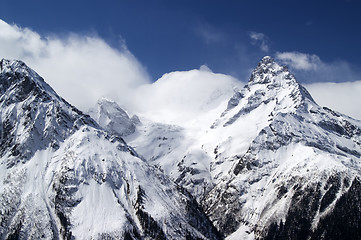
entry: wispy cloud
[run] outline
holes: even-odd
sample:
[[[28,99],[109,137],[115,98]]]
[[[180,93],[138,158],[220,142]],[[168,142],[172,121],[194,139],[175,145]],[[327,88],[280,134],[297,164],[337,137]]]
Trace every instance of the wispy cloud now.
[[[137,87],[146,83],[150,82],[150,78],[145,69],[131,53],[127,49],[125,44],[121,42],[122,46],[118,49],[111,48],[103,39],[96,36],[87,36],[69,33],[65,37],[53,36],[43,36],[30,29],[8,24],[0,19],[0,58],[16,59],[20,59],[24,61],[46,79],[49,84],[63,97],[76,106],[83,110],[86,110],[95,103],[98,98],[105,96],[125,103],[129,100],[133,90]]]
[[[227,38],[226,35],[219,30],[209,24],[207,24],[203,23],[198,25],[195,30],[197,35],[207,44],[212,44],[223,43],[225,42]]]
[[[264,52],[268,52],[269,50],[269,43],[268,45],[269,40],[268,36],[262,33],[255,32],[251,31],[250,33],[249,31],[249,36],[251,39],[251,43],[252,45],[256,45],[260,47],[260,49]]]
[[[316,69],[323,64],[320,59],[317,55],[314,55],[297,52],[277,52],[276,54],[276,58],[281,61],[285,64],[297,70],[314,70]]]

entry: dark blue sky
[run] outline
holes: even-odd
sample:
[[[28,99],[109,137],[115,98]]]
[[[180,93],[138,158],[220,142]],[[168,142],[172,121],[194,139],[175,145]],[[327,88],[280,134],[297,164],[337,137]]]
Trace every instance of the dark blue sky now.
[[[1,1],[0,18],[9,23],[14,23],[22,27],[27,27],[45,36],[49,34],[61,35],[70,32],[98,35],[114,47],[121,47],[121,41],[125,40],[127,47],[145,67],[154,80],[163,74],[172,71],[198,68],[204,63],[214,71],[229,74],[244,79],[248,74],[249,69],[255,67],[257,61],[265,55],[273,56],[278,52],[298,52],[318,56],[324,64],[332,66],[340,62],[345,63],[350,74],[347,78],[332,81],[347,81],[360,80],[361,52],[361,2],[354,0],[313,1],[249,0],[242,1],[230,0],[226,1],[204,0],[163,0],[95,1],[91,0],[59,1],[31,0],[33,1]],[[312,82],[312,74],[299,72],[303,82]],[[263,34],[263,40],[250,39],[251,32]],[[318,74],[317,81],[328,81],[321,78],[322,72]],[[266,48],[262,49],[262,43]]]

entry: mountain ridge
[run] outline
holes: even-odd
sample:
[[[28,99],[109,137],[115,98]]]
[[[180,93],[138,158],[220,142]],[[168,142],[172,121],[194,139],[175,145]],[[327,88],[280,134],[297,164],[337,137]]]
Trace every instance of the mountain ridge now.
[[[0,78],[2,94],[0,100],[1,145],[0,168],[0,235],[2,239],[26,239],[30,238],[61,239],[96,239],[115,238],[122,239],[181,238],[186,237],[204,239],[220,239],[221,235],[213,226],[194,199],[160,171],[147,163],[119,136],[106,131],[91,118],[69,104],[47,85],[42,78],[20,61],[12,61],[2,60]]]
[[[217,228],[225,229],[226,235],[233,233],[230,239],[237,238],[237,233],[243,228],[245,238],[251,233],[257,238],[281,236],[293,239],[301,236],[314,238],[311,226],[318,231],[316,222],[311,218],[322,219],[323,205],[329,195],[312,186],[308,181],[322,184],[325,178],[332,179],[334,175],[347,176],[357,183],[361,165],[356,161],[360,159],[360,122],[336,113],[329,109],[319,107],[308,93],[285,68],[282,68],[267,56],[261,61],[256,69],[252,74],[249,82],[240,94],[241,98],[237,105],[233,103],[234,108],[240,105],[240,110],[222,126],[227,127],[233,124],[244,114],[251,114],[259,108],[263,110],[261,116],[267,120],[244,154],[233,156],[237,161],[232,167],[232,172],[225,180],[212,189],[205,201],[205,208],[213,221],[224,222]],[[321,203],[321,211],[301,206],[295,200],[316,206]],[[304,217],[302,226],[297,231],[296,221],[300,221],[302,214],[309,215]],[[275,224],[271,221],[278,221],[277,230],[268,230],[268,224]],[[348,186],[344,188],[336,188],[340,195],[346,194]],[[321,230],[328,238],[333,230],[331,228]],[[318,156],[324,156],[328,160],[332,170]],[[289,190],[291,182],[298,191],[293,192]],[[270,188],[279,194],[272,199]],[[288,201],[279,199],[288,192]],[[299,148],[309,154],[300,155]],[[278,215],[283,219],[283,223],[276,220]],[[260,196],[258,200],[252,199],[252,195]],[[277,204],[288,204],[279,209]],[[311,180],[316,176],[320,177],[319,181]],[[286,235],[281,235],[278,231],[286,231]],[[337,197],[333,194],[333,201],[338,201]],[[302,181],[307,188],[299,186]],[[307,209],[305,213],[300,213],[303,208]],[[221,215],[226,209],[229,214]],[[222,113],[223,117],[227,116],[227,111]],[[267,202],[273,202],[271,206],[267,206]],[[284,213],[284,209],[289,209],[288,213]],[[289,225],[284,229],[285,222]],[[283,79],[280,85],[276,83]],[[292,154],[286,152],[297,151]],[[291,214],[298,214],[296,218]],[[293,166],[291,170],[287,165]],[[301,172],[306,168],[306,173]],[[234,201],[237,197],[241,200]],[[256,86],[262,83],[262,87]],[[302,177],[296,177],[300,173]],[[272,93],[275,89],[277,94]],[[257,207],[249,204],[254,203]],[[271,80],[269,75],[273,75]],[[274,183],[274,188],[270,187]],[[265,197],[260,197],[266,193]],[[294,221],[292,225],[288,223]],[[314,197],[315,201],[310,200]]]
[[[1,115],[2,128],[1,155],[4,157],[6,148],[12,145],[13,149],[9,153],[9,160],[13,157],[27,158],[32,156],[36,150],[46,148],[49,140],[55,150],[60,142],[64,140],[72,131],[77,129],[81,125],[85,123],[95,127],[98,126],[96,122],[68,103],[56,94],[54,90],[37,74],[32,70],[26,66],[24,62],[20,61],[1,60],[1,91],[0,106],[2,110]],[[36,148],[32,150],[29,144]],[[10,165],[16,164],[9,162]]]
[[[361,122],[318,105],[307,91],[286,68],[267,55],[259,63],[251,75],[249,82],[241,89],[233,89],[233,80],[222,77],[207,90],[206,96],[211,96],[223,82],[223,94],[230,94],[227,101],[224,95],[209,99],[217,102],[206,102],[209,111],[201,111],[194,120],[188,116],[180,121],[148,117],[155,112],[142,113],[132,118],[113,101],[102,99],[90,113],[98,122],[61,99],[42,78],[20,61],[0,60],[0,213],[0,237],[6,239],[19,238],[72,239],[107,238],[130,239],[297,239],[339,239],[345,237],[354,238],[361,234],[360,216],[361,202],[359,197],[361,182]],[[195,71],[184,75],[186,84],[202,73]],[[166,79],[167,86],[176,79]]]
[[[204,210],[219,230],[231,239],[245,238],[260,239],[272,236],[286,236],[281,231],[296,232],[294,236],[315,237],[319,231],[330,237],[331,228],[320,230],[318,223],[323,224],[328,215],[323,210],[328,207],[333,209],[334,204],[338,205],[341,196],[354,194],[350,186],[358,183],[360,174],[361,132],[361,125],[359,121],[319,106],[308,92],[284,66],[280,66],[271,57],[264,57],[250,76],[250,80],[240,91],[236,91],[222,110],[217,110],[214,115],[215,120],[210,128],[202,125],[196,134],[194,129],[180,128],[152,123],[139,129],[152,134],[128,138],[129,143],[157,165],[194,195],[203,206]],[[310,218],[305,218],[302,230],[295,230],[295,224],[289,224],[302,216],[299,211],[303,208],[294,202],[302,201],[320,208],[312,211],[308,208]],[[338,187],[325,187],[327,191],[312,187],[312,182],[322,186],[327,179]],[[143,145],[154,146],[158,150],[152,153],[148,148],[142,149]],[[282,226],[277,218],[272,216],[281,216]],[[295,213],[298,218],[287,217]],[[255,200],[253,196],[259,196],[259,201]],[[278,199],[287,195],[286,200]],[[287,231],[283,227],[287,221]],[[260,205],[255,208],[251,204]],[[315,202],[310,201],[314,196]],[[341,184],[344,178],[345,185]],[[316,181],[311,179],[316,176]],[[273,202],[275,206],[269,205]]]

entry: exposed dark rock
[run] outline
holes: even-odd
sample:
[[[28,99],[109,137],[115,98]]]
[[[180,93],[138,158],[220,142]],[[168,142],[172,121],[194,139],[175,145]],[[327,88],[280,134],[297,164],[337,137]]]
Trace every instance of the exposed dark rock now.
[[[341,196],[337,201],[333,210],[323,218],[320,221],[315,231],[311,235],[311,239],[322,239],[326,240],[341,239],[361,239],[361,181],[356,177],[353,181],[351,186],[348,191]]]
[[[320,208],[320,212],[323,212],[335,199],[337,194],[341,187],[341,179],[340,175],[333,175],[331,176],[330,176],[324,188],[325,188],[326,192],[323,196],[321,200]]]
[[[321,218],[317,225],[316,229],[311,229],[315,214],[319,211],[324,212],[329,205],[335,201],[336,195],[341,188],[342,181],[340,175],[336,174],[329,177],[324,188],[328,191],[321,197],[320,185],[314,186],[309,186],[304,189],[297,187],[290,206],[285,222],[273,222],[268,228],[267,233],[264,237],[260,236],[259,239],[312,239],[360,239],[361,233],[361,181],[357,178],[354,179],[350,188],[337,200],[335,205],[325,216]]]
[[[271,224],[265,236],[259,238],[262,239],[270,240],[279,239],[288,239],[307,240],[311,232],[311,227],[313,219],[315,215],[318,210],[320,198],[321,196],[320,185],[315,186],[308,186],[304,189],[299,187],[295,188],[297,189],[292,198],[291,204],[285,222],[280,221],[279,223],[275,223]]]

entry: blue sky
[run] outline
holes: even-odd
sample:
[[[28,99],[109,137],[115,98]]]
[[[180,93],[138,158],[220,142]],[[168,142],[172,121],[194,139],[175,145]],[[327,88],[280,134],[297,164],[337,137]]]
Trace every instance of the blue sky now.
[[[103,39],[114,48],[122,48],[124,41],[129,50],[146,69],[153,81],[159,78],[165,73],[177,70],[187,70],[198,68],[204,64],[214,71],[231,75],[244,80],[249,77],[249,72],[264,55],[279,57],[291,67],[300,81],[306,83],[325,81],[338,82],[360,80],[361,52],[361,13],[361,2],[353,0],[314,1],[278,1],[266,0],[240,1],[190,0],[104,1],[81,0],[75,1],[51,1],[36,0],[32,1],[2,1],[0,11],[1,19],[8,23],[29,28],[42,36],[55,35],[59,36],[66,35],[70,32],[87,35],[94,35]],[[307,65],[298,65],[302,57]],[[279,55],[283,53],[289,53],[289,55]],[[323,67],[312,67],[316,65]]]

